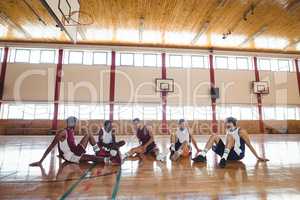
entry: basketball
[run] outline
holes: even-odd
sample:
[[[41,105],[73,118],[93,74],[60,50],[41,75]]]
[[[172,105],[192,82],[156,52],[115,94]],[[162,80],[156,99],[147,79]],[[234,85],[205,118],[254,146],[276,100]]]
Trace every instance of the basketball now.
[[[182,149],[183,153],[182,151],[182,157],[186,158],[189,157],[190,153],[190,149],[189,145],[184,145]]]

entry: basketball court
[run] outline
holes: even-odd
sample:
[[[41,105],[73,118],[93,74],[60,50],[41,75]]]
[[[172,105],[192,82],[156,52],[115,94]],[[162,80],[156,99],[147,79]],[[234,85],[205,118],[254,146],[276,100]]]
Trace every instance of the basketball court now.
[[[300,2],[296,0],[144,0],[5,0],[0,3],[0,199],[184,199],[225,200],[229,199],[274,200],[300,200]]]

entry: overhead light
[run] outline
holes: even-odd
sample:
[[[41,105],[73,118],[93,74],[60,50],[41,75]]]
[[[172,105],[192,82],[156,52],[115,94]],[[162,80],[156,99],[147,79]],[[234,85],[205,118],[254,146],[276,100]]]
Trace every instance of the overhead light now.
[[[290,47],[294,47],[298,50],[300,46],[299,47],[300,42],[300,38],[297,40],[295,40],[286,45],[283,49],[284,50],[288,49]]]
[[[261,35],[267,31],[267,25],[263,25],[259,30],[244,40],[239,46],[243,46],[250,41],[255,40],[255,38],[256,38]]]
[[[205,21],[200,28],[198,32],[195,36],[191,42],[192,45],[196,43],[207,30],[209,26],[209,21]]]
[[[21,33],[26,37],[31,38],[31,35],[20,26],[16,24],[11,20],[10,19],[3,11],[0,11],[0,19],[6,23],[8,25],[12,27],[20,33]]]
[[[143,38],[144,26],[144,17],[141,17],[139,20],[139,42],[142,42]]]

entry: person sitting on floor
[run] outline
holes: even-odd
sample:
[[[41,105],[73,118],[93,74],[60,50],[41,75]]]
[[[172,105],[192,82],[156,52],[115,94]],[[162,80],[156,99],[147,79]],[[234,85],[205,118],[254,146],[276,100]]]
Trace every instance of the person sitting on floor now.
[[[135,118],[133,121],[134,128],[136,133],[136,137],[138,138],[140,145],[137,147],[132,148],[130,151],[125,154],[125,159],[132,156],[136,154],[137,155],[142,158],[143,158],[144,155],[150,154],[154,156],[155,156],[156,160],[164,162],[166,157],[161,154],[160,153],[158,148],[154,140],[154,136],[153,135],[150,127],[145,125],[141,122],[139,118]]]
[[[248,134],[246,130],[237,127],[237,121],[234,117],[229,117],[225,119],[226,136],[226,140],[225,144],[219,136],[214,134],[211,135],[203,151],[197,156],[192,160],[195,162],[206,162],[206,155],[208,151],[212,148],[213,151],[221,157],[219,164],[220,167],[223,168],[226,166],[227,160],[240,160],[244,158],[245,154],[245,144],[247,145],[256,158],[260,161],[269,161],[268,159],[259,156],[256,151],[252,145]]]
[[[109,158],[113,165],[120,165],[122,160],[121,158],[121,154],[119,150],[119,148],[125,144],[125,141],[121,140],[123,141],[116,142],[115,131],[112,126],[112,122],[110,120],[106,120],[104,123],[104,127],[100,129],[98,139],[98,145],[100,149],[100,151],[96,154],[101,157]]]
[[[68,117],[66,121],[67,125],[67,128],[58,132],[44,153],[41,159],[38,161],[30,164],[30,166],[37,166],[41,165],[43,161],[52,149],[58,144],[59,156],[63,158],[66,161],[74,163],[84,162],[88,161],[99,162],[104,162],[104,158],[94,155],[86,154],[86,150],[85,150],[89,142],[91,144],[96,155],[100,150],[94,138],[90,133],[86,133],[79,143],[77,144],[76,145],[74,134],[77,121],[76,117]]]
[[[170,153],[171,151],[170,158],[173,162],[174,161],[178,160],[180,157],[188,157],[190,156],[192,152],[192,148],[190,144],[191,141],[196,149],[198,155],[199,151],[200,153],[200,150],[197,145],[197,143],[195,139],[191,133],[186,125],[186,121],[184,119],[180,119],[178,123],[178,127],[176,132],[175,134],[171,134],[171,142]]]

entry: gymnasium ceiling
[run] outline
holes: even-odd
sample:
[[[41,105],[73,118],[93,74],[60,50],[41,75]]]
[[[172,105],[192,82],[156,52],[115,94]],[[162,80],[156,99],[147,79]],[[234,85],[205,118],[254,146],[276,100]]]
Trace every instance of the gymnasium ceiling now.
[[[259,51],[300,52],[300,0],[295,0],[80,0],[80,10],[90,13],[94,21],[91,25],[80,26],[78,34],[77,43],[88,44],[121,45],[129,45],[163,47],[206,48]],[[64,32],[57,28],[54,20],[39,0],[0,0],[0,7],[1,14],[0,21],[0,41],[40,42],[57,43],[73,43]]]

